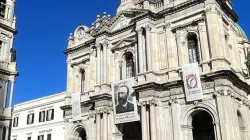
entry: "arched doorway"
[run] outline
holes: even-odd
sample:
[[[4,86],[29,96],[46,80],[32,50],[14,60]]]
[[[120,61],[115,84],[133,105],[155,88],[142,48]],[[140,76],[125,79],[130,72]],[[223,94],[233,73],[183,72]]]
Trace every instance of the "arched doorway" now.
[[[117,125],[118,130],[122,133],[123,137],[122,135],[122,140],[142,140],[141,129],[141,123],[138,121],[134,122],[132,122],[120,124]]]
[[[87,140],[87,135],[85,129],[81,127],[80,127],[76,129],[73,135],[73,139],[76,140]]]
[[[215,133],[214,129],[213,120],[211,116],[208,112],[204,111],[197,111],[193,113],[192,114],[192,128],[193,140],[216,140],[215,137]]]

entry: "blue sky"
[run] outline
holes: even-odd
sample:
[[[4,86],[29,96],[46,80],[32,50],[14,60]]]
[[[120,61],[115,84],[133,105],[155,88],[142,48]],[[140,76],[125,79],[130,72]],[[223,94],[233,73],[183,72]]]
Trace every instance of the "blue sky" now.
[[[40,97],[64,91],[66,90],[66,57],[63,53],[67,46],[67,40],[69,33],[74,31],[77,26],[81,24],[89,26],[96,20],[96,16],[105,12],[114,16],[117,8],[121,0],[73,0],[69,1],[63,0],[45,0],[41,1],[27,0],[17,0],[16,10],[18,34],[16,36],[14,46],[17,50],[17,62],[20,75],[16,80],[14,92],[14,104],[26,101]],[[250,35],[249,16],[250,11],[249,9],[250,1],[246,0],[244,2],[234,0],[234,8],[241,19],[239,23],[248,35]]]

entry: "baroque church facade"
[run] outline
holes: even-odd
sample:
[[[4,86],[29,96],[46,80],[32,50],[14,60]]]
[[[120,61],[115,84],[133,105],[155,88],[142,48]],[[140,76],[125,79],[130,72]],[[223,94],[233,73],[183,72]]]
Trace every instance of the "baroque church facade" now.
[[[1,140],[8,140],[10,139],[10,135],[12,120],[12,101],[14,85],[15,81],[15,77],[19,75],[16,69],[16,51],[13,47],[13,43],[15,34],[17,33],[16,26],[16,18],[14,15],[15,0],[1,0],[0,3],[0,136]]]
[[[80,25],[68,39],[68,47],[64,52],[67,56],[67,88],[65,102],[61,109],[65,110],[65,140],[173,140],[246,140],[250,138],[250,102],[248,97],[250,90],[249,72],[246,62],[250,44],[245,33],[236,22],[240,19],[232,8],[232,3],[228,0],[160,0],[156,1],[148,0],[122,0],[114,18],[104,13],[102,17],[98,15],[91,27]],[[114,124],[114,117],[112,83],[130,78],[134,79],[132,88],[135,92],[136,100],[138,107],[139,121],[118,124]],[[202,100],[187,101],[185,95],[182,66],[191,63],[198,63],[203,96]],[[81,111],[81,119],[75,122],[72,117],[72,97],[73,93],[81,93],[80,103]]]

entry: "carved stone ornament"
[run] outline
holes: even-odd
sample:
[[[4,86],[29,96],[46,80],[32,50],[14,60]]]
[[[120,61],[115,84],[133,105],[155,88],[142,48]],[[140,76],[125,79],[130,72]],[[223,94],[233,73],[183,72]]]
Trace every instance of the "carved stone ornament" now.
[[[172,28],[171,27],[171,22],[167,22],[166,24],[165,22],[164,29]]]
[[[205,82],[207,83],[202,83],[201,87],[202,85],[202,89],[207,89],[214,88],[215,84],[214,82]]]
[[[151,31],[152,27],[150,25],[146,25],[145,27],[146,31]]]
[[[170,97],[169,104],[170,105],[174,104],[178,104],[179,102],[178,98],[175,96],[176,97],[172,97],[174,96]]]
[[[138,102],[138,106],[146,106],[147,105],[146,101],[140,101],[142,102]]]
[[[142,34],[143,30],[141,27],[139,28],[136,29],[136,30],[138,34]]]
[[[199,103],[198,101],[194,101],[193,104],[196,108],[197,107]]]
[[[212,6],[208,6],[208,8],[207,6],[205,12],[207,13],[211,13],[212,11]]]

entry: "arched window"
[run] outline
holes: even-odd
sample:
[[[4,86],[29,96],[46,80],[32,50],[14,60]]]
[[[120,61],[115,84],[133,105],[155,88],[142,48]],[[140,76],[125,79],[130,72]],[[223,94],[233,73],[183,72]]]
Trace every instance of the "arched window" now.
[[[134,67],[133,54],[129,52],[129,54],[128,52],[125,56],[126,64],[126,78],[129,78],[134,77]]]
[[[200,62],[199,58],[199,54],[198,43],[197,36],[195,35],[190,35],[188,38],[188,49],[189,63],[193,63],[198,62],[198,63]]]
[[[80,69],[81,77],[81,93],[84,93],[84,89],[85,77],[85,70],[84,69]]]

